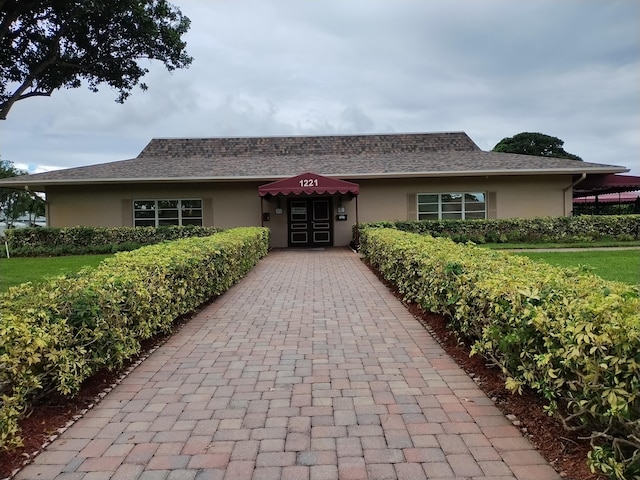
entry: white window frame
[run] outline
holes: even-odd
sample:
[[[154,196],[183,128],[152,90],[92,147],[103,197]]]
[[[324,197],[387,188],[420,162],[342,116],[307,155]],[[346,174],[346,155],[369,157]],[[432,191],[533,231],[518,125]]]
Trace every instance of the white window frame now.
[[[434,215],[437,213],[437,220],[443,220],[443,213],[445,214],[448,212],[443,212],[443,196],[448,195],[460,195],[462,198],[460,211],[450,212],[452,213],[460,213],[460,219],[467,219],[467,214],[474,214],[474,218],[479,213],[483,214],[482,219],[487,219],[487,192],[474,191],[476,192],[428,192],[418,193],[416,196],[416,215],[418,220],[421,220],[420,215]],[[468,210],[467,212],[466,206],[468,202],[466,202],[467,195],[482,195],[484,199],[484,210]],[[437,205],[437,211],[435,212],[420,212],[420,205]],[[437,203],[433,202],[420,202],[420,196],[427,195],[437,196]],[[435,218],[431,218],[423,220],[436,220]]]
[[[203,200],[200,198],[171,199],[164,198],[160,199],[136,199],[132,201],[133,217],[133,222],[134,226],[153,226],[157,227],[162,226],[164,220],[177,220],[177,226],[185,226],[184,221],[188,221],[187,225],[198,225],[192,221],[199,221],[199,226],[203,226]],[[164,209],[159,208],[159,202],[176,202],[177,217],[169,217],[165,218],[159,216],[159,212]],[[183,216],[183,211],[187,208],[183,207],[183,202],[192,202],[195,201],[200,202],[200,208],[191,208],[194,210],[200,210],[200,216]],[[137,212],[147,211],[146,209],[140,208],[136,208],[136,204],[139,204],[143,202],[153,203],[153,209],[147,210],[155,212],[153,217],[139,218],[135,217]],[[171,223],[166,223],[165,225],[176,225]],[[153,225],[148,224],[153,220]]]

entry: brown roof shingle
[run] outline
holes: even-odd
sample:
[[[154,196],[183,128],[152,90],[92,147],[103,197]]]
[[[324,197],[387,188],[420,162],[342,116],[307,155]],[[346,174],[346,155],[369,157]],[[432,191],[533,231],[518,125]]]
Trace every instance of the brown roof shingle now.
[[[463,132],[443,133],[293,137],[244,137],[220,138],[153,139],[136,158],[132,159],[55,171],[0,180],[0,185],[13,186],[28,186],[36,190],[39,186],[90,183],[243,180],[272,180],[310,172],[349,179],[381,177],[472,175],[615,173],[628,171],[623,167],[564,159],[509,154],[483,151]]]
[[[166,138],[162,139],[153,139],[138,156],[138,158],[161,157],[183,158],[188,157],[233,157],[242,156],[261,157],[284,156],[345,155],[407,153],[449,151],[476,151],[481,149],[463,132],[446,132],[442,133],[348,135],[268,137],[189,138],[177,139]]]

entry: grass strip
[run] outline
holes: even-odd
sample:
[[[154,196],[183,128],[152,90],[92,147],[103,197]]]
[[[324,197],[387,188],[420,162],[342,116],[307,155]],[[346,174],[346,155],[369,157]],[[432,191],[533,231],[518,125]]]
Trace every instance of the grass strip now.
[[[0,258],[0,292],[6,292],[10,287],[29,282],[38,283],[43,282],[50,278],[75,273],[85,267],[90,267],[94,268],[100,264],[103,260],[114,255],[108,254],[101,254],[99,255],[82,255],[51,257],[36,257],[28,258],[22,257],[8,258]]]
[[[640,285],[640,250],[609,250],[605,251],[593,250],[561,252],[531,252],[521,251],[512,253],[525,256],[535,261],[543,261],[549,264],[565,268],[576,268],[593,273],[606,280],[617,281],[632,285]]]

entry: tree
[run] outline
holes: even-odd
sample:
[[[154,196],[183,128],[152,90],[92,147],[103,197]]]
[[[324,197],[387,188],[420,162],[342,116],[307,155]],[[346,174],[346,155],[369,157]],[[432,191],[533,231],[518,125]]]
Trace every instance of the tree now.
[[[6,222],[7,227],[11,227],[19,217],[27,213],[30,218],[44,215],[44,202],[41,198],[22,190],[15,190],[4,188],[0,188],[0,220]],[[12,162],[0,160],[0,178],[4,178],[13,177],[26,174],[27,172],[17,169]]]
[[[566,152],[563,148],[564,141],[560,140],[559,138],[539,133],[522,132],[512,137],[503,138],[493,149],[494,152],[514,153],[519,154],[569,159],[576,160],[583,160],[579,156]]]
[[[4,120],[16,101],[37,96],[49,96],[56,90],[63,88],[78,88],[85,82],[91,91],[97,91],[100,84],[105,84],[118,92],[117,102],[122,103],[137,84],[144,91],[148,87],[139,81],[148,71],[139,60],[160,60],[169,71],[190,66],[192,59],[185,51],[186,43],[182,38],[189,28],[190,20],[166,0],[0,0],[0,119]]]

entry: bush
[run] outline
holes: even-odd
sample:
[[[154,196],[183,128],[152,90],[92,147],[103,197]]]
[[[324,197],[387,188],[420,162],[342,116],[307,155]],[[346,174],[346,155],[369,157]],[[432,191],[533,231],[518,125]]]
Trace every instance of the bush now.
[[[147,245],[184,238],[208,236],[221,230],[211,227],[185,226],[139,227],[85,227],[80,226],[64,228],[32,228],[10,229],[5,231],[10,255],[15,257],[22,256],[46,256],[112,253],[131,250]],[[3,248],[1,256],[6,255]]]
[[[17,422],[30,404],[52,392],[74,395],[84,380],[102,368],[115,369],[140,351],[140,341],[169,330],[173,321],[226,290],[268,253],[269,230],[255,227],[233,229],[207,237],[182,239],[172,242],[148,246],[132,252],[122,252],[104,261],[96,269],[83,271],[72,277],[60,277],[36,286],[26,284],[11,288],[0,300],[0,448],[9,449],[21,444]]]
[[[506,387],[515,393],[527,385],[547,399],[549,414],[568,412],[562,419],[567,427],[579,430],[592,440],[593,449],[588,458],[592,467],[620,479],[640,475],[640,301],[638,289],[621,283],[605,281],[594,275],[534,262],[527,258],[455,243],[450,240],[386,229],[363,229],[361,233],[361,250],[367,260],[398,288],[408,301],[417,302],[424,310],[444,314],[454,330],[473,341],[472,353],[483,354],[501,367],[506,376]]]
[[[553,242],[564,243],[589,242],[598,240],[627,241],[640,239],[640,215],[600,216],[585,216],[570,217],[547,217],[528,219],[446,220],[378,222],[361,224],[359,228],[392,228],[413,233],[426,234],[436,237],[446,237],[461,243],[470,241],[479,244],[488,243],[530,243]]]

